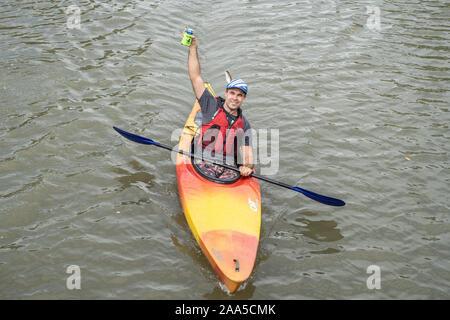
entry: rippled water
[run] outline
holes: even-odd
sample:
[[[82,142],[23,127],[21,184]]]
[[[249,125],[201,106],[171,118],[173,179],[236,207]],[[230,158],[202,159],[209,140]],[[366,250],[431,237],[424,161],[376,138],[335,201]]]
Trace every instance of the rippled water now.
[[[190,1],[189,5],[174,1],[2,1],[0,13],[0,298],[9,299],[192,299],[450,299],[449,244],[449,98],[450,4],[446,1]],[[263,214],[260,247],[253,274],[234,296],[226,294],[187,226],[178,198],[175,169],[167,151],[125,141],[112,130],[113,124],[163,143],[174,144],[195,99],[187,74],[187,49],[180,44],[180,33],[186,25],[196,30],[202,74],[220,94],[224,89],[224,69],[249,82],[249,95],[243,108],[254,129],[279,129],[279,169],[272,178],[347,201],[343,209],[326,206],[293,192],[261,182]],[[80,266],[81,290],[67,290],[68,265]],[[377,265],[381,273],[381,289],[369,289],[367,267]],[[74,11],[67,11],[72,4],[81,11],[80,29],[74,27]]]

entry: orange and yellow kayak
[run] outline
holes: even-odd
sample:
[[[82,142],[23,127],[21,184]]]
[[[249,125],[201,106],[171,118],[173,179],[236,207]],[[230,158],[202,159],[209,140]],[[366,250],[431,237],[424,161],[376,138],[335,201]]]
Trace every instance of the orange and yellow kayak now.
[[[200,247],[221,280],[230,292],[234,293],[244,281],[248,279],[253,269],[257,253],[260,234],[261,220],[261,198],[259,182],[255,177],[240,177],[236,182],[229,184],[222,184],[210,181],[199,174],[193,166],[189,156],[178,154],[176,164],[177,179],[180,199],[186,219],[192,232]],[[180,138],[179,149],[190,153],[192,140],[200,127],[194,121],[200,107],[197,100],[187,120]],[[205,82],[205,86],[215,96],[214,92],[209,84]]]

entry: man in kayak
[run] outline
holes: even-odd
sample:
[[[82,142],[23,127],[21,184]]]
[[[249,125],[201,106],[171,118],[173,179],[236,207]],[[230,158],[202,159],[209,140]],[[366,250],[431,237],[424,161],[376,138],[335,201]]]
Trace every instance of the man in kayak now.
[[[205,148],[215,152],[222,152],[226,155],[231,154],[235,159],[240,152],[240,164],[239,168],[241,176],[248,176],[252,173],[254,165],[251,137],[250,124],[242,114],[241,106],[247,95],[248,88],[244,81],[240,79],[235,79],[229,82],[224,93],[225,99],[218,97],[213,97],[209,91],[205,87],[200,71],[200,66],[197,51],[197,45],[195,36],[191,35],[192,41],[189,48],[188,65],[188,72],[192,85],[194,93],[200,105],[202,112],[202,128],[200,136],[197,143]]]

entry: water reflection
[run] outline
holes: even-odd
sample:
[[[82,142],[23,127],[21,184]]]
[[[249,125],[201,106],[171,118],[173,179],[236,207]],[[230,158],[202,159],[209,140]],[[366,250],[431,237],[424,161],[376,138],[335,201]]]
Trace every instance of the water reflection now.
[[[140,171],[133,173],[127,170],[122,167],[115,167],[111,169],[116,174],[121,176],[115,179],[121,183],[121,188],[118,189],[118,191],[122,191],[134,185],[144,183],[145,187],[149,188],[153,187],[155,177],[151,174],[145,171]],[[145,168],[140,165],[137,161],[130,161],[130,165],[133,169],[138,170],[145,170]]]
[[[294,220],[300,223],[305,226],[304,229],[301,233],[305,236],[311,239],[321,242],[330,242],[337,241],[343,239],[340,229],[336,228],[338,223],[332,220],[326,220],[312,221],[305,218],[298,218]]]
[[[274,239],[278,242],[283,241],[282,246],[285,248],[298,248],[298,240],[304,240],[303,246],[306,250],[310,247],[314,246],[314,250],[308,252],[312,254],[334,254],[340,252],[340,249],[328,246],[344,238],[340,230],[337,226],[337,222],[333,220],[313,220],[317,214],[309,211],[305,211],[300,213],[297,212],[292,213],[286,217],[281,216],[276,219],[270,230],[275,229],[275,231],[269,233],[268,237],[264,237],[262,240],[261,247],[266,248],[269,244],[265,243],[267,238]],[[297,217],[301,213],[302,217]]]
[[[337,228],[337,223],[332,220],[322,220],[314,221],[302,217],[294,219],[296,223],[301,224],[301,228],[300,235],[315,241],[309,241],[308,244],[321,247],[317,250],[310,250],[309,253],[312,254],[335,254],[340,252],[341,250],[337,248],[333,247],[329,247],[329,244],[324,243],[329,243],[336,242],[344,238],[339,228]]]

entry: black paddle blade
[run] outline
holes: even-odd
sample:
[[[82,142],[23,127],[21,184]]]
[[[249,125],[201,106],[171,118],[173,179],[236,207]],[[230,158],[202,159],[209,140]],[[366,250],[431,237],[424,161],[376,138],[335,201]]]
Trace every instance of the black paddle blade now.
[[[291,189],[292,190],[299,192],[312,199],[321,203],[332,206],[344,206],[345,202],[339,199],[329,197],[318,194],[301,188],[300,187],[292,186]]]
[[[150,145],[157,145],[157,143],[150,139],[133,134],[125,131],[117,127],[113,126],[114,129],[120,134],[126,138],[132,141],[143,144]]]

